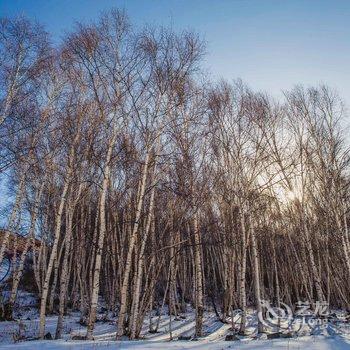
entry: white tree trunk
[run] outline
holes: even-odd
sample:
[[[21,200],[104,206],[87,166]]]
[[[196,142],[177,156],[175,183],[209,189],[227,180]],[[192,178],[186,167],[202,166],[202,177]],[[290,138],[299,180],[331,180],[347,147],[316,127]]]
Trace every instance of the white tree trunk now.
[[[47,268],[43,285],[41,298],[40,309],[39,335],[40,339],[43,339],[45,334],[46,309],[47,298],[48,296],[49,284],[54,263],[57,256],[57,252],[61,229],[61,223],[63,211],[65,204],[68,190],[69,186],[69,182],[70,172],[65,180],[63,190],[60,198],[60,202],[58,211],[56,215],[56,219],[54,239],[49,261]]]
[[[110,178],[111,165],[110,163],[113,149],[115,144],[116,138],[116,132],[114,131],[110,141],[108,147],[105,165],[104,170],[104,176],[100,200],[100,207],[99,211],[100,215],[100,230],[97,245],[95,264],[93,279],[93,285],[91,294],[90,309],[89,319],[88,323],[87,332],[87,339],[93,339],[93,332],[96,319],[97,306],[98,302],[98,297],[100,286],[100,273],[102,260],[102,256],[104,240],[106,232],[106,211],[105,213],[107,191]]]
[[[133,314],[131,318],[130,338],[133,339],[135,338],[137,329],[137,324],[139,313],[140,292],[141,288],[141,283],[143,274],[144,254],[146,243],[150,229],[153,215],[155,184],[153,184],[151,193],[148,216],[147,219],[146,226],[142,240],[138,264],[138,271],[137,275],[136,282],[134,297],[134,304],[135,302]]]
[[[259,315],[263,315],[262,314],[261,295],[260,280],[259,261],[258,250],[255,231],[254,227],[252,225],[252,221],[250,215],[249,217],[250,231],[250,235],[252,244],[252,248],[254,271],[254,281],[255,293],[256,305],[257,311]],[[260,319],[258,319],[258,333],[262,333],[263,331],[263,325]]]
[[[202,270],[201,247],[200,235],[198,221],[197,212],[194,215],[193,230],[194,228],[194,242],[195,246],[194,248],[195,270],[195,287],[196,309],[196,315],[195,336],[197,337],[202,337],[203,319],[204,306],[203,303],[203,289]]]
[[[246,301],[246,271],[247,243],[246,230],[244,212],[240,207],[240,219],[242,239],[242,245],[241,247],[242,251],[241,255],[240,276],[240,281],[239,285],[240,293],[240,301],[242,312],[240,328],[240,332],[243,336],[245,334],[246,322],[246,310],[247,306]]]
[[[146,185],[147,176],[149,159],[149,151],[147,151],[144,165],[142,173],[137,206],[134,225],[133,230],[131,234],[127,256],[126,260],[122,286],[121,289],[121,296],[119,316],[118,319],[117,334],[116,338],[119,340],[124,333],[124,324],[126,315],[127,307],[127,298],[128,294],[129,278],[131,267],[132,253],[133,253],[141,215],[144,196]]]

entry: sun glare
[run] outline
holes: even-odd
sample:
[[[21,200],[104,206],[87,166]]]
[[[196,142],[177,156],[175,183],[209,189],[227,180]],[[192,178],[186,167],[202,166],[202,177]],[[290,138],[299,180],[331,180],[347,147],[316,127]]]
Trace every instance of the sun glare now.
[[[297,199],[297,196],[295,192],[290,190],[287,190],[285,194],[285,198],[287,202],[289,202],[293,201]]]
[[[298,191],[286,189],[279,187],[275,189],[275,194],[278,199],[283,203],[285,204],[289,204],[295,201],[299,198],[300,198]]]

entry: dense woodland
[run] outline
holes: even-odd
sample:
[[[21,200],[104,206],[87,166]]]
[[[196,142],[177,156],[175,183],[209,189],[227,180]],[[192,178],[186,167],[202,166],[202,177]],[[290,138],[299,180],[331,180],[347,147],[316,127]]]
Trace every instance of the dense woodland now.
[[[39,298],[40,338],[45,335],[45,319],[48,314],[58,313],[56,338],[62,337],[62,326],[67,309],[80,310],[82,319],[87,325],[87,339],[92,338],[100,300],[104,300],[108,309],[117,315],[116,337],[139,338],[142,324],[152,310],[168,309],[173,318],[191,305],[196,313],[196,337],[203,334],[203,311],[211,308],[223,322],[234,309],[242,309],[241,334],[245,331],[247,307],[261,308],[261,300],[265,299],[278,306],[282,302],[292,305],[299,300],[327,302],[333,307],[350,309],[349,172],[349,155],[346,143],[346,110],[337,93],[326,86],[308,87],[297,86],[277,100],[264,93],[253,91],[242,82],[213,81],[201,65],[206,49],[203,41],[193,32],[180,33],[164,28],[134,27],[123,11],[111,10],[94,23],[76,25],[58,44],[53,44],[43,27],[24,18],[3,18],[0,22],[0,175],[6,181],[13,200],[6,208],[6,231],[0,244],[0,262],[5,258],[11,232],[18,232],[29,237],[25,249],[13,258],[12,277],[7,286],[11,295],[2,301],[1,310],[10,319],[27,260],[32,259],[33,273],[32,286]],[[149,320],[151,331],[157,331],[157,316]],[[35,238],[40,240],[39,248],[31,249]]]

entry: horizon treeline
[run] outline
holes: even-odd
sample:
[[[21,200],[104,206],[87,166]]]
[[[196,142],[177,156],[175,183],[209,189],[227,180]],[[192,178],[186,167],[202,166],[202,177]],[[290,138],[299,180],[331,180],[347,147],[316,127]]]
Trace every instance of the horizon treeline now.
[[[175,317],[192,304],[196,314],[196,337],[203,334],[203,312],[211,307],[223,322],[236,308],[242,312],[240,331],[245,332],[247,308],[253,307],[260,311],[263,299],[277,306],[308,300],[314,308],[317,302],[350,310],[349,173],[349,157],[343,124],[345,115],[343,102],[335,92],[326,86],[307,88],[298,85],[277,102],[267,94],[254,92],[241,81],[229,82],[209,80],[200,67],[206,47],[196,34],[189,32],[178,33],[164,28],[134,28],[123,11],[111,10],[94,23],[77,25],[57,46],[50,45],[50,37],[41,26],[24,18],[1,18],[0,26],[0,173],[8,175],[14,199],[7,213],[7,223],[0,247],[0,264],[7,255],[11,231],[24,233],[28,238],[25,249],[12,257],[12,277],[7,286],[10,292],[0,308],[4,318],[11,319],[27,259],[33,259],[33,289],[38,293],[40,309],[40,338],[45,336],[45,318],[47,314],[58,313],[56,339],[62,336],[64,317],[68,309],[79,310],[87,328],[87,338],[92,339],[100,298],[105,301],[107,309],[117,314],[116,337],[139,338],[144,317],[150,317],[150,331],[156,331],[160,321],[150,311],[166,309]],[[39,248],[33,249],[34,239],[40,240]]]

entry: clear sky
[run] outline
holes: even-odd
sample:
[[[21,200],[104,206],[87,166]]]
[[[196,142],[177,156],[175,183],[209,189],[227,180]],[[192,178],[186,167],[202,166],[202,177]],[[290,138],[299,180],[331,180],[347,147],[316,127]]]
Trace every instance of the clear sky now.
[[[297,83],[309,85],[324,82],[337,89],[346,101],[350,105],[350,0],[215,0],[94,0],[0,0],[0,14],[9,16],[24,14],[45,24],[48,31],[52,33],[55,41],[59,41],[65,31],[70,29],[76,20],[83,21],[96,18],[101,11],[114,7],[125,8],[133,23],[140,25],[147,23],[171,26],[175,29],[191,29],[199,33],[207,42],[207,54],[205,65],[216,79],[222,77],[228,80],[241,78],[254,88],[265,90],[278,97],[281,90],[290,88]]]
[[[191,0],[0,0],[0,16],[13,16],[23,14],[44,24],[48,31],[52,33],[55,42],[59,42],[66,31],[71,29],[75,21],[89,21],[97,17],[101,11],[114,7],[124,8],[128,13],[132,22],[139,26],[147,23],[171,26],[176,30],[191,29],[199,33],[207,42],[207,55],[204,64],[215,78],[224,78],[228,80],[241,78],[254,88],[267,91],[278,97],[281,90],[290,88],[297,83],[312,85],[324,82],[337,89],[350,108],[350,0]],[[3,191],[0,177],[0,196]]]

